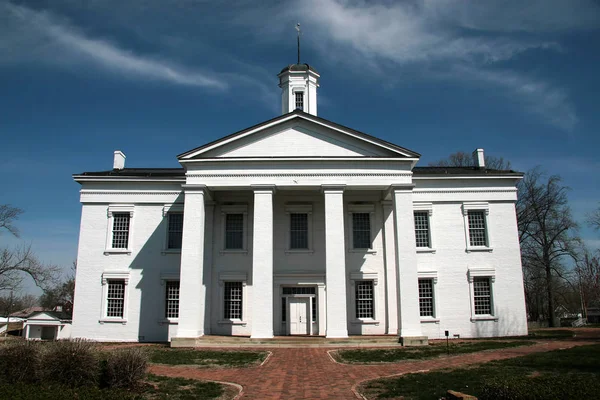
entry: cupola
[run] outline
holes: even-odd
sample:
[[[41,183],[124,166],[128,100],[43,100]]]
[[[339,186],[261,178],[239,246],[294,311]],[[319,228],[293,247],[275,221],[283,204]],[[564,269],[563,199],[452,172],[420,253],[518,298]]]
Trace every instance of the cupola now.
[[[314,68],[307,64],[302,64],[298,63],[289,65],[281,70],[278,75],[279,81],[279,86],[282,90],[282,115],[298,109],[313,115],[317,116],[317,89],[319,86],[319,80],[320,76]]]

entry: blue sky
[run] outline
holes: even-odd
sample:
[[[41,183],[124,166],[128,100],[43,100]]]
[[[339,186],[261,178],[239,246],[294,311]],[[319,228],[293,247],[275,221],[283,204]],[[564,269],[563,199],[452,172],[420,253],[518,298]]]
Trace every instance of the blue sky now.
[[[114,149],[125,151],[128,167],[178,167],[175,155],[280,114],[280,98],[276,75],[285,65],[296,62],[296,21],[302,25],[302,61],[313,65],[321,74],[318,115],[422,153],[421,166],[459,150],[470,151],[478,147],[511,161],[514,169],[525,171],[539,164],[550,174],[560,174],[571,189],[569,194],[574,215],[582,224],[586,213],[597,207],[600,199],[600,116],[598,98],[600,91],[600,3],[596,0],[521,0],[465,2],[460,0],[393,1],[309,0],[289,2],[272,1],[136,0],[56,0],[14,1],[0,0],[0,177],[3,183],[0,204],[8,203],[26,209],[19,222],[23,243],[30,243],[43,260],[68,267],[76,257],[80,212],[78,186],[71,178],[72,173],[111,169]],[[583,226],[581,234],[593,248],[600,248],[599,234]],[[18,243],[3,233],[2,244]]]

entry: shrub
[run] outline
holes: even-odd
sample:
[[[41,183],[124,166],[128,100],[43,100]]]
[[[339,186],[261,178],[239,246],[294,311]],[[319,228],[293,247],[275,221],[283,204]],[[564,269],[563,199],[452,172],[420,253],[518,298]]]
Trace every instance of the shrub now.
[[[0,380],[7,383],[34,382],[39,378],[40,354],[40,347],[39,343],[27,341],[17,341],[0,346]]]
[[[109,353],[105,361],[104,374],[103,379],[106,386],[110,388],[123,388],[132,389],[139,386],[146,375],[148,363],[148,358],[146,352],[138,348],[128,348]]]
[[[71,387],[97,384],[99,375],[99,360],[97,354],[95,343],[81,339],[75,339],[48,343],[42,355],[41,363],[43,378],[48,382],[63,384]]]

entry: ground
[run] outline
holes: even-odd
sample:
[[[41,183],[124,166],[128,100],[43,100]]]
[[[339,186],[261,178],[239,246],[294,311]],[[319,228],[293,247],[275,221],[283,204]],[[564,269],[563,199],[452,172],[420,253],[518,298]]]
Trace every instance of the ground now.
[[[259,349],[271,351],[270,356],[259,366],[247,368],[209,369],[181,366],[152,365],[149,372],[159,375],[233,383],[242,387],[240,398],[245,399],[352,399],[361,398],[355,390],[358,385],[369,380],[412,372],[433,370],[445,368],[454,368],[521,356],[528,354],[594,343],[600,341],[600,328],[581,328],[573,330],[576,336],[572,338],[561,335],[538,335],[533,345],[495,350],[417,361],[405,361],[391,364],[369,365],[351,365],[338,363],[330,355],[331,348],[285,348]]]

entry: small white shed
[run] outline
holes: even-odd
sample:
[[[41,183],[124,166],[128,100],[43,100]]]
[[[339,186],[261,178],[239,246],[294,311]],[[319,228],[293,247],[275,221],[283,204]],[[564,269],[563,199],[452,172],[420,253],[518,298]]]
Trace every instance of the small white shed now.
[[[50,340],[67,339],[71,337],[71,316],[63,312],[53,311],[41,311],[31,314],[25,321],[23,327],[23,335],[26,339],[33,340]]]

